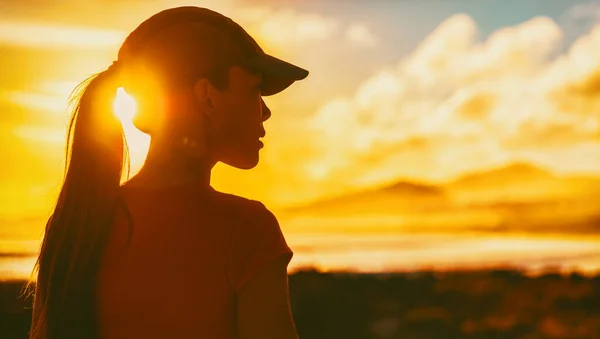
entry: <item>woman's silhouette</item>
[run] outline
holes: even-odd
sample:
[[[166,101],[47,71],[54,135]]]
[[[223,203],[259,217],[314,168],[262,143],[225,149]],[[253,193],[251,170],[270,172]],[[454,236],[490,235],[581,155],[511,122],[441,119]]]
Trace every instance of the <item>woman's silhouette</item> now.
[[[238,24],[216,12],[196,7],[180,7],[163,11],[146,20],[129,35],[119,51],[118,60],[106,70],[89,79],[81,86],[69,130],[67,171],[57,204],[47,226],[36,268],[37,275],[31,339],[109,338],[297,338],[289,305],[287,281],[287,265],[292,256],[274,216],[262,203],[214,191],[210,185],[210,171],[218,161],[243,169],[250,169],[257,165],[262,144],[259,139],[266,134],[262,124],[272,114],[260,97],[278,93],[308,75],[307,71],[266,54]],[[138,113],[133,123],[152,138],[146,162],[138,174],[121,186],[127,155],[122,126],[112,111],[112,101],[118,87],[122,87],[138,101]]]

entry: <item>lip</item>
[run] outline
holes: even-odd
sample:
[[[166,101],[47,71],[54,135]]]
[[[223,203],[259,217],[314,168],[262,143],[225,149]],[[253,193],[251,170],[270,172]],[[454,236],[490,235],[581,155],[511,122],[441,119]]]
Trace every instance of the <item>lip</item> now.
[[[258,140],[257,141],[259,148],[263,148],[264,147],[264,143],[262,141]]]

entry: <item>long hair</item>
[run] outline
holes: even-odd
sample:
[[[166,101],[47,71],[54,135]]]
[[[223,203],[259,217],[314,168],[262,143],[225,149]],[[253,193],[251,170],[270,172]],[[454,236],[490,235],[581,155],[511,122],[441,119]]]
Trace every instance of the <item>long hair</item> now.
[[[95,286],[103,250],[108,238],[116,208],[120,207],[119,190],[124,171],[128,166],[128,154],[122,124],[111,109],[117,86],[115,72],[112,68],[88,78],[75,89],[70,99],[73,107],[68,129],[65,176],[54,210],[47,223],[40,253],[34,268],[33,275],[37,274],[36,288],[30,287],[35,293],[30,339],[68,339],[75,338],[88,339],[97,337],[96,303]]]

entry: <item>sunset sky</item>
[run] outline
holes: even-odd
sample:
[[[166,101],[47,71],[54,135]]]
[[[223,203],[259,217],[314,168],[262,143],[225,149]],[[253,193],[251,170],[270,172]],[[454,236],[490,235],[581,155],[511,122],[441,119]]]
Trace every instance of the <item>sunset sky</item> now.
[[[266,51],[308,68],[312,75],[280,95],[266,99],[274,114],[266,126],[267,136],[261,164],[253,171],[243,172],[219,166],[214,175],[214,187],[258,199],[276,207],[405,178],[432,181],[448,180],[467,171],[492,168],[514,161],[528,161],[561,173],[600,173],[600,2],[553,0],[455,0],[343,1],[339,0],[221,1],[1,0],[0,9],[0,151],[4,160],[0,170],[0,218],[7,220],[47,217],[62,176],[67,96],[77,83],[91,74],[106,69],[116,57],[121,41],[144,19],[162,9],[187,4],[209,7],[228,15],[243,26],[260,42]],[[142,164],[148,138],[127,126],[131,144],[134,171]]]

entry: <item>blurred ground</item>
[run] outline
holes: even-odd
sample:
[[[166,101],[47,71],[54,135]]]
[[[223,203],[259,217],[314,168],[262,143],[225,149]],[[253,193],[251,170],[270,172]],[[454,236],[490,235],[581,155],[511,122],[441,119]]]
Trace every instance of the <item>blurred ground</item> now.
[[[327,273],[308,270],[298,272],[290,276],[290,289],[293,311],[301,339],[342,338],[354,339],[415,338],[487,338],[574,338],[589,339],[600,338],[600,275],[587,277],[576,274],[564,275],[549,273],[535,277],[526,276],[517,271],[499,270],[452,272],[439,273],[431,272],[373,274]],[[29,303],[18,298],[23,282],[5,282],[0,285],[0,339],[17,339],[26,338],[30,320]]]

